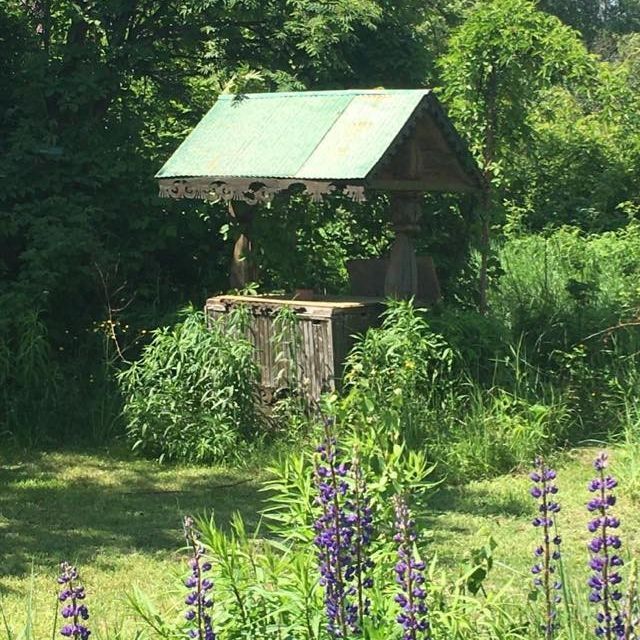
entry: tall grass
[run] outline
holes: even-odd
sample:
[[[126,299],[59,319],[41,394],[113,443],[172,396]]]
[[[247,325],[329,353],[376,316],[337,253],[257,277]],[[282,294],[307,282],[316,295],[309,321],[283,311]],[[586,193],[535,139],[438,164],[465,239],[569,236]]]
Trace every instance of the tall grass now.
[[[115,353],[110,341],[102,334],[93,332],[78,342],[68,341],[73,347],[73,353],[63,352],[62,344],[55,348],[44,318],[35,310],[25,310],[11,316],[3,315],[0,319],[0,441],[9,442],[15,446],[28,448],[79,444],[92,446],[110,441],[119,429],[118,418],[121,406],[119,396],[114,383]]]
[[[621,432],[618,438],[619,448],[616,458],[616,469],[621,482],[630,498],[636,502],[640,501],[640,397],[636,396],[632,397],[625,397],[623,405],[621,418],[622,426]]]
[[[53,360],[45,325],[36,311],[30,311],[21,316],[18,322],[11,322],[6,318],[0,332],[0,409],[2,420],[0,429],[5,437],[9,435],[27,442],[34,442],[50,414],[55,412],[58,406],[59,394],[61,383],[61,372]]]
[[[365,421],[375,420],[402,432],[412,447],[427,446],[449,476],[486,475],[526,463],[536,449],[627,432],[633,398],[640,390],[640,325],[640,225],[633,223],[623,229],[590,237],[568,227],[550,234],[506,239],[496,251],[500,266],[494,270],[490,292],[490,315],[485,316],[451,305],[422,312],[407,303],[390,305],[381,328],[369,331],[358,340],[347,362],[344,402]],[[140,447],[154,455],[198,459],[222,456],[222,449],[235,449],[235,431],[249,432],[266,417],[254,407],[256,372],[249,345],[215,329],[207,330],[201,318],[197,329],[189,323],[154,332],[153,343],[120,379],[126,402],[125,415]],[[29,309],[12,317],[4,313],[0,322],[0,437],[27,446],[65,442],[88,444],[107,442],[121,431],[121,396],[112,379],[119,365],[112,340],[99,333],[80,340],[71,357],[62,358],[42,316]],[[303,435],[310,407],[305,402],[304,378],[300,373],[295,317],[282,315],[276,321],[279,379],[275,405],[270,408],[268,431]],[[205,444],[182,438],[182,433],[216,433]],[[181,453],[166,447],[170,439],[184,448]]]
[[[626,228],[597,235],[586,235],[573,228],[563,228],[548,236],[534,235],[509,239],[499,248],[500,274],[495,278],[491,291],[491,315],[508,331],[510,344],[517,344],[527,363],[527,377],[533,372],[565,398],[575,420],[574,434],[582,438],[605,437],[624,423],[624,394],[636,394],[640,387],[638,356],[640,347],[640,225],[633,221]]]
[[[581,342],[594,351],[599,349],[601,342],[595,339],[608,336],[607,328],[636,319],[640,301],[640,225],[633,223],[622,230],[589,236],[573,228],[564,228],[549,236],[533,235],[508,240],[499,249],[500,275],[495,279],[490,292],[490,302],[493,315],[507,324],[513,337],[524,336],[529,352],[538,354],[541,360],[551,358],[556,350],[568,351]],[[636,331],[620,334],[619,340],[624,340],[629,351],[640,346],[640,340]]]
[[[46,640],[35,633],[35,618],[38,613],[33,604],[34,588],[35,590],[33,568],[31,578],[24,605],[25,611],[25,623],[21,628],[17,629],[6,616],[2,603],[2,598],[0,594],[0,638],[3,640]],[[52,640],[56,637],[58,625],[58,611],[57,600],[53,599],[53,608],[45,613],[51,616],[50,632],[46,636]]]

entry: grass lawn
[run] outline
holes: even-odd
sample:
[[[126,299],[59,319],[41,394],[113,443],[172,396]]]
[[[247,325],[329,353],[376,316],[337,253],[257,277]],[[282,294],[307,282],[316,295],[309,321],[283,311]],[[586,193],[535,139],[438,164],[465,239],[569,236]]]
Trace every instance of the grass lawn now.
[[[136,583],[162,602],[175,584],[174,573],[184,569],[180,549],[183,543],[181,526],[182,514],[214,510],[221,522],[227,521],[234,510],[240,510],[250,523],[257,523],[260,495],[257,491],[257,473],[235,473],[213,468],[160,466],[152,462],[104,454],[46,453],[27,458],[0,459],[0,593],[7,620],[17,628],[24,624],[25,608],[33,576],[36,638],[50,638],[56,587],[55,579],[58,563],[64,559],[79,565],[87,589],[93,629],[109,624],[109,636],[116,627],[134,628],[122,596]]]
[[[109,454],[45,453],[26,457],[0,458],[0,594],[9,625],[19,628],[24,624],[31,583],[34,587],[35,637],[44,640],[50,636],[56,587],[55,580],[57,565],[64,558],[80,566],[87,589],[93,629],[111,638],[118,627],[131,632],[135,626],[124,600],[124,593],[137,584],[162,604],[180,606],[181,598],[174,590],[177,575],[184,573],[180,522],[182,514],[215,510],[219,522],[226,521],[234,510],[239,510],[250,525],[257,523],[262,496],[258,491],[261,472],[231,472],[216,468],[159,466],[151,462]],[[525,472],[452,488],[443,488],[431,497],[428,510],[421,518],[430,533],[429,555],[436,553],[442,564],[455,572],[471,548],[481,545],[490,533],[499,544],[495,552],[496,566],[491,580],[495,585],[513,579],[513,589],[526,590],[535,535],[530,524],[535,502],[528,496],[529,481]],[[558,465],[563,510],[560,519],[567,561],[577,581],[586,579],[586,484],[591,475],[590,462],[596,450],[582,449],[563,455]],[[617,512],[622,519],[626,553],[640,551],[640,511],[620,491]],[[611,470],[615,475],[615,451]]]

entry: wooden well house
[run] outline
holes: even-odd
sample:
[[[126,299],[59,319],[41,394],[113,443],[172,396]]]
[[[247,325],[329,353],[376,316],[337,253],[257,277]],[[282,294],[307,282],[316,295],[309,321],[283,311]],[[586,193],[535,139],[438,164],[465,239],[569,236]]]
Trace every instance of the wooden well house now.
[[[389,195],[390,217],[395,236],[389,255],[379,259],[354,261],[348,265],[352,296],[347,298],[320,297],[304,290],[288,296],[254,296],[220,295],[207,300],[206,311],[213,319],[223,316],[236,305],[245,305],[251,312],[251,335],[261,367],[263,388],[268,394],[277,388],[282,366],[286,366],[275,342],[275,318],[284,306],[296,316],[297,376],[307,395],[314,399],[339,383],[342,367],[355,335],[377,323],[386,297],[409,298],[430,302],[440,297],[435,268],[429,257],[415,255],[414,238],[419,231],[425,191],[480,192],[484,187],[482,174],[433,93],[428,90],[350,90],[222,95],[157,174],[161,197],[227,201],[230,215],[241,229],[231,257],[231,288],[239,289],[259,279],[251,254],[251,223],[259,207],[287,194],[291,188],[301,189],[315,202],[339,192],[359,203],[377,191]]]

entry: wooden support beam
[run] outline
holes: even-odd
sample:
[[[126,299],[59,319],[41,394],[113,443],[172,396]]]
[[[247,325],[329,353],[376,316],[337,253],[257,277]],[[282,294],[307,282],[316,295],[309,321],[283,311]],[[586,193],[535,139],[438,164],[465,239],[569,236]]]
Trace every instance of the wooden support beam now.
[[[406,193],[393,193],[390,198],[393,228],[396,236],[392,246],[385,281],[385,296],[400,299],[414,297],[418,295],[418,273],[414,239],[420,229],[419,223],[422,213],[422,192],[408,192]]]
[[[230,285],[232,289],[242,289],[251,283],[257,281],[257,266],[253,257],[251,237],[251,228],[255,213],[255,208],[242,201],[229,201],[229,216],[235,224],[238,232],[234,246],[230,268]]]

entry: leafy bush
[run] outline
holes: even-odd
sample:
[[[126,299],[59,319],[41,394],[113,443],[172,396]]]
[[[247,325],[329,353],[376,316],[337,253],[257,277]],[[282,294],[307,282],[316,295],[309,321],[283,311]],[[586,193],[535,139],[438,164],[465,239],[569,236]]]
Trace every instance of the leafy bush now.
[[[4,429],[0,429],[0,438],[7,433],[2,433],[5,428],[13,437],[26,441],[33,442],[41,431],[47,414],[56,410],[61,374],[58,367],[52,356],[46,328],[36,312],[21,314],[17,321],[10,321],[6,317],[0,327],[0,413]]]
[[[638,280],[640,273],[640,226],[633,222],[621,229],[597,235],[585,235],[577,229],[565,227],[547,236],[528,236],[508,239],[498,251],[502,273],[495,281],[490,293],[491,317],[507,327],[511,340],[526,363],[526,376],[537,379],[554,388],[556,396],[562,396],[569,402],[577,420],[575,432],[583,437],[601,436],[603,428],[617,428],[620,405],[619,389],[638,379],[635,375],[640,344],[640,333],[637,320],[640,303]],[[497,372],[501,384],[509,384],[501,368]]]
[[[239,461],[261,435],[262,420],[257,403],[258,370],[253,358],[253,347],[244,336],[246,320],[243,310],[235,311],[224,321],[213,322],[208,328],[202,311],[187,310],[181,323],[172,327],[157,329],[150,344],[144,350],[141,358],[120,374],[119,380],[125,401],[124,411],[128,436],[134,448],[162,459],[189,461]]]
[[[495,384],[486,387],[473,376],[465,360],[442,336],[431,329],[433,318],[424,310],[415,309],[410,302],[392,302],[387,310],[381,327],[371,329],[358,340],[348,360],[346,372],[347,390],[342,409],[347,422],[359,424],[360,438],[373,431],[378,438],[391,434],[395,441],[403,441],[411,450],[426,451],[429,462],[437,464],[437,474],[455,482],[504,472],[526,464],[540,451],[547,451],[564,440],[569,433],[571,414],[562,394],[552,392],[527,371],[518,350],[513,349],[509,357],[481,363],[479,355],[471,360],[486,369],[492,366],[500,369],[500,375],[494,370],[493,379],[503,378],[503,386]],[[473,337],[479,331],[487,335],[502,335],[500,329],[491,331],[487,323],[463,317],[454,331],[456,341],[469,353],[465,345],[474,343]],[[486,354],[490,352],[490,339],[478,347]],[[501,338],[493,348],[509,351]],[[438,321],[445,331],[448,325],[441,315]]]
[[[564,228],[548,236],[529,236],[508,240],[499,250],[502,273],[492,290],[491,305],[494,314],[508,323],[514,336],[526,335],[531,343],[537,342],[538,350],[544,353],[560,348],[565,350],[595,332],[634,316],[640,306],[640,290],[637,283],[640,273],[640,225],[633,223],[618,231],[589,236],[574,228]]]
[[[527,465],[538,452],[548,452],[563,442],[568,433],[571,417],[566,404],[560,399],[555,402],[551,399],[531,402],[498,388],[487,391],[472,382],[460,389],[457,395],[453,395],[440,415],[431,425],[434,434],[431,447],[449,482],[463,482],[473,478],[487,477]],[[440,425],[439,431],[435,425]]]
[[[425,310],[416,309],[410,301],[392,301],[383,315],[383,321],[381,327],[370,329],[357,340],[347,360],[344,377],[348,394],[345,402],[355,410],[379,416],[383,414],[408,436],[424,406],[431,403],[435,395],[445,392],[452,379],[451,374],[454,357],[453,351],[442,336],[431,330]]]
[[[496,371],[496,362],[505,358],[510,350],[511,336],[507,326],[499,318],[480,315],[477,311],[463,309],[453,306],[435,310],[429,321],[433,330],[444,336],[457,356],[454,363],[454,370],[469,375],[475,380],[491,385],[495,381]]]

